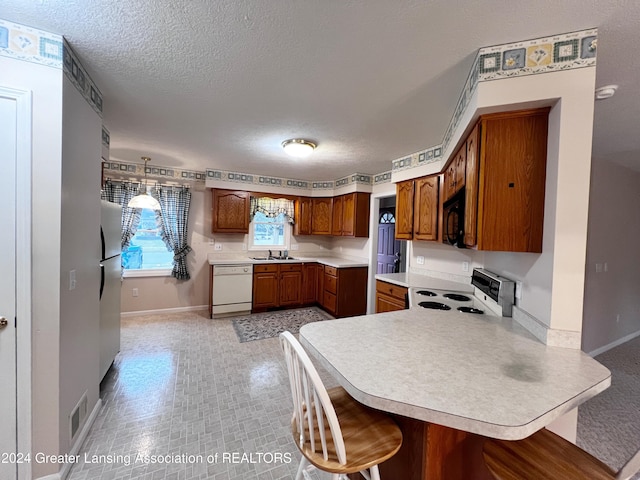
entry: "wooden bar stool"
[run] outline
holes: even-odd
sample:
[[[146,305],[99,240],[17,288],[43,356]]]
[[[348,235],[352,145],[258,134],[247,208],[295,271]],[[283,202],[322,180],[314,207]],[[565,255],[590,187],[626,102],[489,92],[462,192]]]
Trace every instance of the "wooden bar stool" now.
[[[483,453],[487,467],[497,480],[627,480],[640,470],[640,450],[617,473],[602,462],[574,444],[546,429],[543,429],[520,441],[510,441],[490,439],[484,442]]]
[[[300,480],[310,464],[323,471],[332,473],[332,480],[338,480],[348,474],[360,472],[367,480],[380,480],[378,464],[392,457],[399,449],[402,443],[402,434],[397,424],[389,416],[358,403],[341,387],[334,388],[327,391],[310,359],[296,338],[289,332],[284,332],[279,336],[285,355],[290,381],[294,407],[292,419],[292,431],[295,442],[302,454],[302,458],[295,479]]]

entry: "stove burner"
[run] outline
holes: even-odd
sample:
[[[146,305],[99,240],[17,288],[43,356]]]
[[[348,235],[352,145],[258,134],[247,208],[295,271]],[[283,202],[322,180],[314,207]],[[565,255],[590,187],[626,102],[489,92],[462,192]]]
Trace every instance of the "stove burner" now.
[[[436,293],[426,290],[420,290],[416,292],[416,294],[424,296],[430,296],[428,297],[436,296]]]
[[[471,298],[465,295],[458,294],[452,293],[448,293],[443,295],[443,297],[456,301],[461,301],[459,302],[465,301],[469,301],[472,299]]]
[[[483,310],[471,307],[458,307],[457,310],[464,313],[479,314],[484,314],[484,312]]]
[[[424,308],[442,310],[449,310],[452,308],[451,307],[445,304],[437,302],[429,301],[424,301],[417,304],[421,307]]]

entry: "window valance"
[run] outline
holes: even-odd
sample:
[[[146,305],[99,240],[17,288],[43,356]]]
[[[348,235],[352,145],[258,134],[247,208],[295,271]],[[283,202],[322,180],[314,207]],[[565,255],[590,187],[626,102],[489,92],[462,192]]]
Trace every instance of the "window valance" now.
[[[257,211],[268,217],[276,217],[280,214],[284,214],[287,220],[290,224],[294,224],[294,204],[293,200],[282,198],[258,197],[252,197],[250,199],[250,217],[251,221]]]

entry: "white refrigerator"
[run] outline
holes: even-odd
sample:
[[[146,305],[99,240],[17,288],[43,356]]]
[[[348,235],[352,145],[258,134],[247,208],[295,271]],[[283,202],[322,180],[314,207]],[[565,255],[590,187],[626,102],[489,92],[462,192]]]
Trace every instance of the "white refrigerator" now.
[[[101,255],[100,268],[101,272],[100,295],[100,380],[102,380],[109,369],[120,349],[121,267],[121,241],[122,207],[117,204],[102,200],[101,213]]]

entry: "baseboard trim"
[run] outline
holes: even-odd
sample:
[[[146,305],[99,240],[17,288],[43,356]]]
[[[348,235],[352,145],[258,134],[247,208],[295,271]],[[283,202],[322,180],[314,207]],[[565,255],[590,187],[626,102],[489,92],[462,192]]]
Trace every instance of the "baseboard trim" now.
[[[74,456],[78,455],[81,448],[102,407],[102,400],[99,398],[91,413],[88,417],[75,442],[68,456]],[[65,463],[59,472],[55,474],[48,475],[44,477],[40,477],[36,480],[66,480],[74,463]]]
[[[121,318],[137,316],[142,315],[159,314],[176,313],[194,311],[204,311],[208,310],[208,305],[200,305],[196,306],[178,307],[170,308],[149,310],[145,310],[128,312],[121,312]]]
[[[623,337],[608,344],[598,348],[588,353],[589,356],[594,357],[607,351],[629,341],[639,336],[640,336],[640,330],[635,332],[634,332]]]

